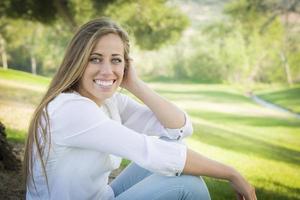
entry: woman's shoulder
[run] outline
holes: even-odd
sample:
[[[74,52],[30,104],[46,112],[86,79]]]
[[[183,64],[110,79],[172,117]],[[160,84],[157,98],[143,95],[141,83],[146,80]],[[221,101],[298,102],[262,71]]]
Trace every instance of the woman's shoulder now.
[[[73,104],[76,106],[92,105],[90,104],[96,105],[92,100],[83,96],[76,92],[65,92],[61,93],[52,100],[48,105],[48,111],[50,114],[57,109],[58,109],[67,104],[69,104],[67,105]]]
[[[52,100],[51,103],[54,104],[66,102],[72,101],[79,102],[84,102],[95,103],[90,99],[88,98],[83,96],[76,92],[65,92],[61,93]]]

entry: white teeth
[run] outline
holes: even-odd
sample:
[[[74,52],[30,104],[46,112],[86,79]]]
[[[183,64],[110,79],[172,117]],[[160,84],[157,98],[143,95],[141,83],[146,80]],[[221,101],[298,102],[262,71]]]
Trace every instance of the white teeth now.
[[[96,80],[94,81],[97,85],[104,86],[111,86],[113,84],[113,80],[106,81],[100,80]]]

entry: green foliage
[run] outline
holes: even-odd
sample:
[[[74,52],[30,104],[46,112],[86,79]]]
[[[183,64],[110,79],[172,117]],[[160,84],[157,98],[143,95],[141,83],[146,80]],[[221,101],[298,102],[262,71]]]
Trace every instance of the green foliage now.
[[[132,44],[141,48],[154,50],[163,47],[164,45],[174,43],[180,39],[182,33],[188,25],[188,19],[177,7],[169,5],[164,0],[138,1],[127,1],[123,0],[109,1],[90,0],[84,1],[77,0],[65,1],[45,1],[42,3],[35,0],[26,0],[21,3],[17,0],[9,1],[5,0],[0,3],[0,10],[2,10],[0,21],[0,37],[4,38],[6,45],[6,51],[9,65],[15,69],[31,72],[31,62],[34,58],[37,63],[37,70],[38,74],[47,75],[52,75],[59,66],[67,44],[73,34],[75,26],[82,24],[93,18],[105,16],[108,16],[114,19],[129,30],[132,37]],[[43,5],[43,9],[39,8]],[[44,12],[48,8],[50,9]]]
[[[277,9],[288,9],[288,6],[283,8],[283,2],[272,0],[267,1],[235,0],[228,4],[225,9],[225,12],[231,16],[231,21],[233,21],[237,30],[242,34],[245,46],[245,55],[247,61],[245,65],[249,70],[246,73],[249,81],[274,82],[287,82],[287,76],[285,69],[285,64],[281,57],[283,54],[287,55],[286,58],[290,68],[292,78],[296,80],[300,72],[300,68],[293,61],[299,53],[299,45],[295,42],[290,42],[300,37],[295,34],[298,30],[290,30],[289,28],[282,19],[280,15],[275,13],[280,13]],[[295,7],[297,5],[292,2]]]
[[[180,40],[176,45],[167,47],[157,52],[151,52],[141,55],[142,59],[138,59],[138,65],[148,70],[141,70],[143,74],[157,76],[163,76],[167,78],[184,79],[195,80],[199,82],[208,82],[212,83],[221,82],[229,82],[240,83],[249,88],[256,82],[263,82],[267,83],[274,82],[286,82],[287,77],[280,53],[285,49],[285,35],[287,30],[280,17],[275,17],[269,25],[262,32],[262,27],[272,14],[264,2],[262,5],[260,3],[249,6],[246,0],[229,2],[225,12],[230,16],[219,21],[215,21],[205,26],[201,29],[190,33]],[[295,80],[299,75],[299,65],[296,65],[298,52],[287,51],[288,61],[291,67],[291,71]],[[292,43],[295,50],[299,46],[297,40]]]
[[[298,24],[287,23],[282,16],[277,14],[284,6],[283,1],[269,0],[258,1],[248,0],[238,0],[230,1],[226,4],[222,20],[203,23],[201,26],[194,26],[194,20],[190,24],[188,19],[176,5],[183,5],[183,3],[176,3],[163,0],[146,0],[132,1],[118,0],[108,1],[88,0],[83,2],[79,0],[71,0],[66,3],[66,12],[77,24],[81,24],[92,18],[99,17],[104,15],[114,19],[129,30],[131,38],[131,53],[138,71],[141,76],[163,77],[167,79],[181,79],[212,83],[227,82],[240,83],[247,87],[258,82],[270,83],[275,82],[287,82],[288,78],[285,67],[288,65],[293,82],[300,81],[300,41]],[[0,37],[5,39],[9,65],[16,69],[30,71],[31,57],[36,58],[38,65],[38,73],[50,76],[55,72],[61,61],[67,44],[73,34],[69,26],[69,21],[56,11],[55,20],[48,25],[30,21],[22,19],[8,19],[9,15],[2,13],[4,17],[0,18]],[[7,0],[3,0],[0,4],[0,10],[13,5],[18,0],[13,0],[11,5]],[[190,29],[182,35],[186,28]]]
[[[62,61],[64,54],[66,48],[69,41],[73,34],[65,30],[66,27],[64,25],[62,21],[58,21],[51,26],[44,26],[42,36],[39,41],[40,41],[38,50],[37,55],[38,58],[41,63],[42,68],[40,72],[41,75],[45,75],[50,76],[54,74]]]
[[[87,0],[83,1],[79,0],[71,0],[70,2],[69,0],[71,12],[74,17],[74,19],[78,25],[83,24],[90,20],[94,18],[103,16],[103,11],[100,11],[106,8],[107,4],[107,2],[104,3],[95,7],[94,4],[95,1],[93,0]]]
[[[9,45],[7,45],[8,61],[12,69],[18,69],[24,71],[31,72],[31,57],[33,57],[37,60],[38,64],[37,70],[38,74],[49,75],[54,73],[59,65],[62,59],[66,45],[72,34],[66,30],[62,22],[56,22],[49,26],[44,25],[40,23],[20,19],[16,20],[6,19],[5,21],[6,23],[1,32],[1,33],[5,40]]]
[[[116,4],[111,4],[105,12],[106,15],[111,17],[115,19],[128,28],[132,34],[133,34],[137,44],[143,49],[147,49],[151,50],[160,48],[162,45],[177,42],[181,35],[180,33],[187,27],[188,23],[187,17],[183,15],[179,9],[173,6],[166,6],[164,0],[141,0],[139,1],[117,1]]]
[[[178,40],[182,31],[188,26],[188,19],[183,15],[179,9],[173,6],[167,6],[165,0],[153,0],[127,1],[123,0],[115,1],[105,1],[93,0],[81,1],[77,0],[67,1],[44,1],[42,2],[34,0],[26,0],[21,3],[17,0],[8,1],[6,0],[0,5],[0,10],[3,10],[2,16],[7,17],[29,19],[36,20],[47,24],[55,22],[59,17],[63,19],[67,26],[75,29],[74,25],[82,24],[92,18],[99,17],[104,15],[112,17],[124,25],[131,28],[139,46],[144,49],[156,49],[167,43],[173,43]]]
[[[52,0],[46,0],[42,1],[36,0],[2,0],[0,4],[0,17],[6,16],[8,17],[17,19],[20,18],[43,22],[44,23],[50,23],[54,21],[57,13],[57,11]]]

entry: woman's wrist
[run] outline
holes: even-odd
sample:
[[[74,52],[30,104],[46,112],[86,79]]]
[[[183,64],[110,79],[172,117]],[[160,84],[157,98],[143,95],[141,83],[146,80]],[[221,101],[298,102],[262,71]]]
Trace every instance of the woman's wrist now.
[[[141,79],[137,78],[135,81],[131,81],[130,84],[129,82],[126,88],[129,92],[136,96],[138,96],[138,94],[142,91],[143,91],[142,87],[144,83]]]
[[[228,166],[228,174],[226,178],[228,181],[232,182],[240,178],[241,176],[239,172],[234,168],[230,166]]]

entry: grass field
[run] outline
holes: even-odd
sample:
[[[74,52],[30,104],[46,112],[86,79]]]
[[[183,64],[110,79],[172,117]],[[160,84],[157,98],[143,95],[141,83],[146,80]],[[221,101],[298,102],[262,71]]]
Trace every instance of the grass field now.
[[[266,100],[274,103],[275,104],[285,108],[296,113],[300,114],[300,102],[299,104],[300,96],[300,85],[294,85],[296,86],[292,86],[287,89],[286,87],[275,87],[274,89],[270,89],[265,91],[263,90],[258,92],[258,96]]]
[[[194,135],[185,141],[191,148],[213,159],[232,165],[248,178],[251,183],[256,187],[258,199],[265,200],[293,200],[300,199],[300,120],[286,114],[264,108],[254,103],[233,86],[225,85],[182,84],[151,82],[151,87],[187,111],[192,118],[194,126]],[[7,127],[9,140],[23,142],[29,119],[34,107],[40,99],[50,79],[9,70],[9,71],[0,70],[0,119]],[[290,89],[279,88],[278,90],[263,89],[260,95],[265,98],[278,104],[279,97],[267,98],[279,90],[284,101],[283,106],[288,105],[291,110],[298,111],[300,106],[300,93]],[[205,178],[213,200],[228,200],[235,199],[234,194],[228,183],[210,178]]]
[[[28,123],[33,112],[34,108],[39,102],[46,88],[51,79],[38,76],[36,76],[23,72],[12,70],[4,70],[0,67],[0,119],[6,126],[8,134],[8,139],[13,140],[24,142],[24,136],[28,126]]]

